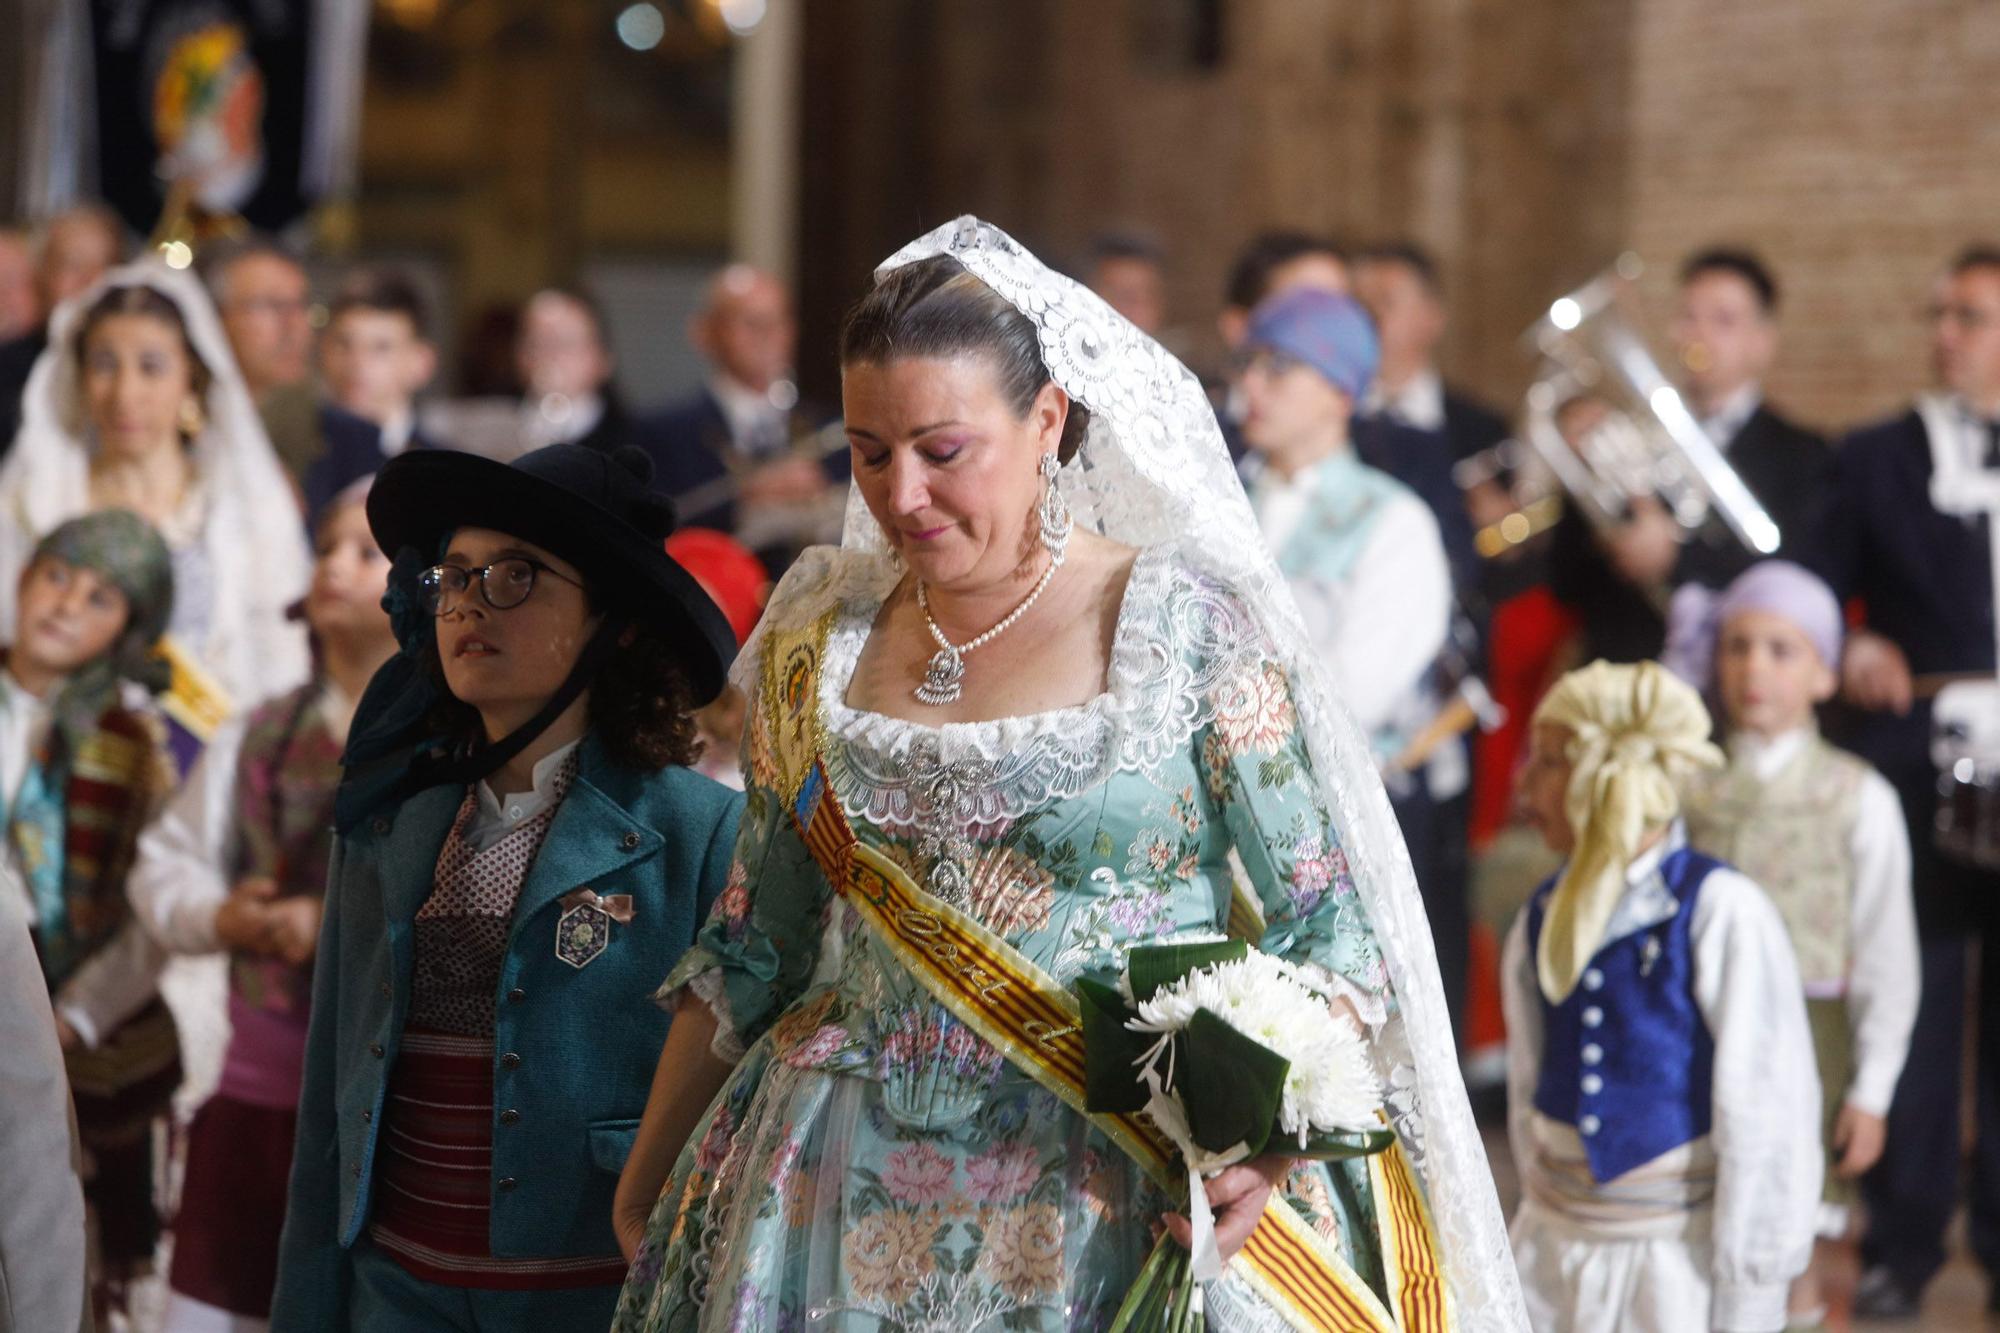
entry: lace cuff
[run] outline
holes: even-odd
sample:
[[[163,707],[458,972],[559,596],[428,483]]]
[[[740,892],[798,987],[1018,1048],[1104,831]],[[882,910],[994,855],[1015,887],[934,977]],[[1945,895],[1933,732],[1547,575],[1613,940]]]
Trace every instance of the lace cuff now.
[[[710,1045],[711,1054],[732,1065],[744,1058],[745,1048],[730,1010],[722,960],[698,945],[689,949],[652,996],[653,1001],[671,1013],[683,990],[690,991],[708,1005],[716,1021],[716,1031]]]

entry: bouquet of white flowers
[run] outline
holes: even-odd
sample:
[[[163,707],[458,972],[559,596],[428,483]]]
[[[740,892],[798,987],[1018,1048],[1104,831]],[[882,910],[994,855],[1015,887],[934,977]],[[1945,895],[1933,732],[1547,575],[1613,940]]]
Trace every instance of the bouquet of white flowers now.
[[[1199,1285],[1223,1273],[1202,1177],[1269,1151],[1325,1161],[1382,1152],[1394,1139],[1381,1118],[1382,1089],[1361,1033],[1332,1009],[1334,995],[1314,974],[1235,940],[1185,940],[1128,950],[1125,968],[1115,979],[1083,978],[1076,983],[1085,1041],[1087,1109],[1118,1115],[1142,1110],[1179,1149],[1190,1174],[1188,1209],[1195,1239],[1191,1253],[1162,1235],[1111,1328],[1173,1333],[1204,1327]]]

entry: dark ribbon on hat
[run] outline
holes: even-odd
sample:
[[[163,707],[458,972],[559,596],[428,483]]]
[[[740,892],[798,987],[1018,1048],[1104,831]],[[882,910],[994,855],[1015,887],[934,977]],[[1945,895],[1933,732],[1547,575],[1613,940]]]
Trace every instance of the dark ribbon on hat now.
[[[435,620],[423,610],[415,579],[425,563],[414,548],[405,548],[396,559],[383,602],[403,649],[373,676],[358,705],[342,759],[343,777],[335,798],[335,830],[344,835],[373,813],[436,785],[466,786],[483,779],[515,757],[546,730],[588,688],[629,624],[625,615],[607,614],[581,651],[568,676],[532,718],[498,741],[486,745],[458,746],[428,734],[428,720],[442,694],[424,668],[424,653],[435,653]]]

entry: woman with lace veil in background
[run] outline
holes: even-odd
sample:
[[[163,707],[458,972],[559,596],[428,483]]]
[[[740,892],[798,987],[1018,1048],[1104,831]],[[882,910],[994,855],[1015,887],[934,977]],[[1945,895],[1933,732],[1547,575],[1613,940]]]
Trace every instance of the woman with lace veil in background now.
[[[1225,1272],[1205,1289],[1211,1329],[1521,1329],[1525,1319],[1491,1181],[1460,1083],[1434,959],[1410,867],[1364,741],[1326,694],[1294,606],[1262,543],[1205,398],[1189,371],[1089,293],[969,217],[923,237],[887,261],[842,332],[843,393],[856,482],[843,547],[810,551],[782,582],[736,671],[752,705],[744,768],[750,797],[729,882],[700,938],[658,992],[677,1015],[618,1195],[617,1233],[633,1259],[617,1329],[877,1328],[889,1330],[1094,1329],[1107,1325],[1146,1262],[1156,1222],[1188,1240],[1180,1204],[1053,1069],[1063,993],[1076,976],[1116,966],[1127,946],[1232,929],[1311,973],[1369,1042],[1398,1142],[1383,1158],[1326,1164],[1270,1155],[1224,1169],[1206,1184]],[[1299,1291],[1238,1252],[1252,1232],[1298,1236]],[[1255,909],[1232,905],[1232,851],[1254,887]]]
[[[217,712],[241,709],[302,683],[309,671],[305,632],[285,611],[305,593],[309,572],[308,547],[295,493],[287,482],[229,349],[213,305],[195,278],[150,259],[117,268],[54,313],[48,345],[28,380],[20,431],[0,470],[0,636],[12,629],[14,584],[37,540],[69,517],[106,508],[130,508],[160,532],[172,554],[176,596],[169,640],[228,697],[214,701]]]

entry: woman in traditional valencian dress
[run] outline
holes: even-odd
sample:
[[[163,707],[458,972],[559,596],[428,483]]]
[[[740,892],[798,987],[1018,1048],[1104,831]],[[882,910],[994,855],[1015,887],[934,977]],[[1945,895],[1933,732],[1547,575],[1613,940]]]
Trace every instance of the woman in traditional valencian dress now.
[[[1398,1142],[1380,1157],[1325,1165],[1270,1156],[1228,1168],[1207,1183],[1225,1273],[1204,1291],[1211,1329],[1519,1329],[1525,1322],[1489,1175],[1465,1102],[1419,899],[1364,742],[1325,693],[1197,382],[1174,358],[992,227],[963,218],[893,256],[843,332],[844,404],[857,481],[843,548],[811,552],[787,575],[737,670],[753,705],[745,767],[750,799],[730,880],[705,929],[658,994],[677,1014],[618,1198],[617,1231],[634,1260],[615,1326],[621,1330],[1086,1330],[1107,1326],[1145,1262],[1158,1220],[1188,1239],[1174,1182],[1117,1124],[1079,1111],[1067,985],[1140,943],[1231,929],[1315,973],[1371,1042]],[[1232,902],[1232,854],[1258,906]]]

